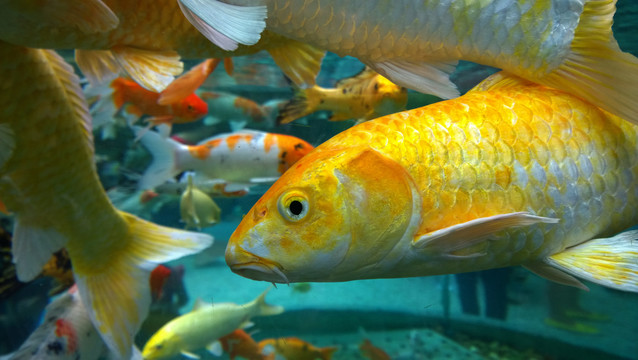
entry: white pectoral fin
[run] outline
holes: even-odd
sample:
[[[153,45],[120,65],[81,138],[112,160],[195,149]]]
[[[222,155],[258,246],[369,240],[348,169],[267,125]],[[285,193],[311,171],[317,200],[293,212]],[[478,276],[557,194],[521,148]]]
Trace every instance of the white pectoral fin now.
[[[238,47],[238,43],[246,45],[253,45],[257,43],[261,37],[261,33],[266,27],[265,19],[267,15],[267,10],[265,6],[242,6],[229,4],[216,0],[177,0],[182,11],[191,24],[196,28],[207,38],[216,45],[225,50],[234,50]]]
[[[573,247],[569,248],[546,259],[548,265],[583,279],[608,287],[625,291],[638,292],[638,230],[632,230],[607,238],[594,239]]]
[[[206,346],[206,350],[213,355],[219,357],[223,354],[223,348],[221,342],[217,340]]]
[[[194,353],[184,350],[180,351],[181,355],[189,359],[199,360],[201,357],[198,355]]]
[[[36,277],[41,272],[43,267],[50,259],[53,254],[61,249],[66,243],[67,239],[55,230],[51,228],[43,228],[35,227],[25,223],[20,217],[17,217],[15,223],[12,246],[13,261],[16,265],[16,271],[18,279],[23,282],[29,281]]]
[[[523,226],[527,226],[540,223],[557,223],[558,219],[537,216],[526,212],[517,212],[480,218],[425,234],[414,241],[413,246],[417,249],[421,251],[433,254],[456,256],[477,256],[482,254],[460,250],[473,248],[489,238],[489,236],[506,229]]]
[[[523,265],[523,267],[537,275],[551,281],[561,284],[578,288],[587,291],[590,289],[576,278],[552,266],[545,262],[541,261],[536,262]]]
[[[369,66],[382,75],[386,77],[396,84],[405,87],[428,94],[432,94],[444,99],[457,98],[460,94],[455,84],[450,81],[450,75],[455,69],[458,61],[442,62],[413,62],[402,60],[393,60],[376,63],[370,63]]]

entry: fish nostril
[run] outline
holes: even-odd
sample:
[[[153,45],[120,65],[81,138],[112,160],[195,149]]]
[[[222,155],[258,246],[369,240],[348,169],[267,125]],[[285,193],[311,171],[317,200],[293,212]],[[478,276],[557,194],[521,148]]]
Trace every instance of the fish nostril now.
[[[266,207],[264,207],[260,209],[256,209],[253,215],[254,219],[254,221],[258,221],[266,216],[268,211]]]

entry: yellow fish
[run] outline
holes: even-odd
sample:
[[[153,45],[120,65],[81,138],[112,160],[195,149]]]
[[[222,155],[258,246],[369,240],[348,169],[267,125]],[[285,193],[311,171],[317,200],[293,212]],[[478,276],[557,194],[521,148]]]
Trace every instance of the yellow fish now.
[[[203,32],[217,31],[233,40],[246,33],[259,33],[264,27],[268,30],[340,55],[354,56],[396,84],[444,98],[453,98],[459,93],[448,77],[460,59],[500,68],[529,80],[570,92],[630,121],[638,123],[638,104],[633,97],[638,91],[638,59],[620,50],[611,30],[616,0],[458,0],[452,1],[430,0],[242,0],[222,1],[179,0],[199,21],[196,25]]]
[[[220,220],[221,216],[221,210],[214,200],[201,190],[196,187],[193,183],[193,175],[189,175],[187,187],[182,194],[180,200],[180,210],[182,221],[186,223],[186,228],[195,228],[199,229],[217,224]]]
[[[271,33],[266,33],[255,47],[241,46],[230,53],[212,44],[193,27],[182,13],[179,4],[173,0],[83,0],[58,0],[54,1],[22,0],[5,2],[0,17],[0,39],[13,44],[36,48],[61,49],[76,49],[76,61],[85,76],[93,83],[112,77],[114,73],[124,70],[134,80],[149,90],[160,92],[184,69],[180,59],[218,58],[253,54],[266,49],[286,74],[297,83],[312,82],[319,69],[324,53],[308,45]]]
[[[154,265],[197,252],[212,243],[210,236],[161,227],[115,209],[101,186],[95,168],[90,115],[77,78],[70,66],[53,51],[31,49],[0,42],[0,77],[2,81],[0,93],[0,198],[15,216],[15,224],[12,250],[18,279],[26,282],[38,275],[53,253],[65,247],[71,260],[77,286],[93,323],[110,349],[122,358],[130,357],[133,337],[147,313],[150,302],[149,275]]]
[[[265,290],[257,299],[242,305],[231,303],[221,303],[207,304],[199,301],[192,311],[170,321],[154,334],[145,345],[142,354],[145,360],[168,358],[175,355],[182,354],[190,358],[199,358],[191,352],[206,347],[211,353],[222,353],[218,340],[222,337],[231,333],[235,330],[250,325],[250,318],[257,316],[267,316],[280,314],[284,311],[283,307],[270,305],[265,302],[265,296],[269,290]]]
[[[585,286],[566,272],[620,290],[638,291],[638,232],[629,232],[610,239],[601,239],[638,223],[638,127],[567,93],[502,73],[489,78],[460,98],[368,121],[336,135],[300,160],[277,181],[251,209],[230,238],[225,259],[233,271],[245,277],[272,282],[339,281],[372,278],[392,278],[466,272],[521,264],[548,278],[579,287]]]
[[[405,109],[408,100],[407,89],[396,85],[367,67],[356,76],[339,81],[335,88],[323,88],[316,85],[306,89],[296,89],[295,97],[284,105],[277,119],[278,123],[288,123],[319,110],[333,111],[330,121],[336,121],[352,119],[364,121],[397,112]]]

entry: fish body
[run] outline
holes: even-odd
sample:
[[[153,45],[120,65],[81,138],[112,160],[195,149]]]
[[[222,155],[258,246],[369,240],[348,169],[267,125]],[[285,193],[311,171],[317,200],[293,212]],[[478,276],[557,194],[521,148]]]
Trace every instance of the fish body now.
[[[0,41],[0,67],[4,90],[0,92],[0,184],[0,197],[15,217],[12,252],[19,281],[29,281],[38,275],[53,253],[64,247],[70,257],[78,290],[93,323],[110,349],[122,358],[130,356],[133,337],[148,310],[150,299],[148,276],[153,265],[199,251],[212,242],[209,236],[161,227],[115,209],[102,188],[95,168],[90,115],[77,78],[70,66],[53,51],[24,48]]]
[[[351,78],[345,79],[338,82],[335,88],[323,88],[316,85],[306,89],[296,89],[296,94],[282,109],[277,120],[281,123],[288,123],[319,110],[325,110],[332,111],[331,121],[336,121],[352,119],[364,121],[397,112],[405,109],[408,100],[407,89],[394,84],[382,76],[369,69],[364,69],[361,73]]]
[[[124,78],[117,78],[111,82],[110,86],[113,90],[112,96],[112,100],[116,109],[123,109],[129,113],[139,117],[146,115],[151,116],[153,123],[185,123],[195,121],[205,116],[208,112],[208,106],[200,97],[193,93],[172,103],[162,105],[158,104],[160,93],[147,90],[135,82]]]
[[[275,315],[284,312],[283,308],[279,306],[272,306],[265,303],[266,291],[253,301],[242,305],[230,303],[199,304],[190,312],[170,321],[151,337],[144,347],[142,354],[144,359],[159,359],[181,354],[188,354],[192,351],[209,346],[217,340],[239,328],[247,325],[251,317],[260,316]]]
[[[291,76],[296,79],[295,73],[311,80],[318,71],[323,52],[276,34],[266,34],[256,47],[241,46],[230,53],[213,44],[197,31],[181,12],[178,2],[169,0],[160,1],[92,0],[84,1],[66,0],[43,3],[37,0],[18,1],[2,1],[3,12],[0,16],[0,39],[13,44],[36,48],[59,49],[76,49],[76,60],[83,73],[95,84],[122,70],[147,89],[159,92],[184,69],[180,59],[217,58],[253,54],[263,50],[273,50],[272,56],[283,66],[289,65],[293,70]],[[286,63],[285,56],[301,56],[292,63]]]
[[[274,127],[274,119],[269,117],[265,109],[260,105],[254,101],[247,98],[228,93],[207,91],[203,91],[198,94],[209,105],[210,113],[204,121],[205,125],[212,125],[223,121],[229,123],[232,130],[237,131],[247,126],[252,129],[268,129]]]
[[[635,278],[638,271],[625,263],[635,263],[636,248],[630,234],[603,240],[597,238],[614,234],[635,224],[638,220],[635,204],[638,199],[638,127],[569,94],[499,72],[462,97],[383,117],[355,126],[328,140],[298,162],[271,187],[244,218],[229,240],[225,259],[233,271],[250,278],[274,282],[341,281],[370,278],[390,278],[455,273],[522,264],[555,280],[562,274],[557,268],[581,276],[588,263],[586,258],[573,259],[586,251],[624,254],[630,258],[590,267],[588,271],[599,271],[590,280],[625,290],[637,291]],[[577,285],[577,280],[566,276],[562,281]]]
[[[29,337],[16,352],[9,357],[10,360],[23,360],[32,359],[51,360],[78,359],[97,360],[110,353],[90,320],[88,313],[81,300],[77,288],[73,287],[62,295],[54,300],[47,306],[43,322]]]
[[[339,349],[336,347],[327,347],[319,348],[301,339],[294,337],[284,337],[286,338],[267,339],[260,341],[258,344],[263,353],[274,354],[276,359],[282,358],[288,360],[313,360],[317,359],[326,360],[330,360],[334,352]]]
[[[188,176],[188,185],[184,193],[182,193],[180,201],[180,210],[182,221],[184,221],[186,228],[197,228],[199,229],[217,224],[221,219],[221,210],[217,204],[205,193],[193,184],[192,176]]]
[[[268,30],[337,54],[354,56],[396,84],[444,98],[458,97],[458,91],[448,78],[459,60],[467,60],[502,69],[529,80],[567,91],[630,121],[638,123],[638,107],[631,96],[638,91],[637,58],[620,50],[611,30],[616,0],[471,0],[451,1],[429,0],[242,0],[203,2],[195,0],[180,0],[182,4],[202,19],[209,27],[233,39],[246,32],[259,33],[264,27]],[[229,16],[222,9],[235,6],[256,11],[266,9],[265,20],[253,19],[251,23],[240,16]]]
[[[244,130],[239,132],[220,134],[205,140],[194,146],[183,145],[171,139],[167,139],[154,132],[147,132],[141,137],[141,141],[153,155],[154,161],[149,167],[139,182],[139,187],[146,189],[152,188],[163,183],[167,180],[185,170],[193,170],[195,174],[194,183],[198,183],[200,179],[221,179],[228,183],[234,184],[242,188],[248,185],[253,185],[272,181],[277,178],[297,161],[314,148],[304,140],[288,135],[269,133],[251,130]],[[227,187],[226,191],[233,191]]]

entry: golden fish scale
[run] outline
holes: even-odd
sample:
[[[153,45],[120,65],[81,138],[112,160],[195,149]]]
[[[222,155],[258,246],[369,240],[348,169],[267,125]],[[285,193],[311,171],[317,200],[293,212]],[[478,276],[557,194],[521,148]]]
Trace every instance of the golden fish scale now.
[[[0,90],[0,123],[9,125],[15,135],[16,147],[5,167],[0,168],[0,199],[6,202],[10,210],[18,213],[23,224],[34,224],[55,229],[69,239],[68,247],[69,253],[84,252],[79,256],[72,254],[74,270],[81,269],[86,272],[99,271],[103,254],[119,244],[102,240],[101,234],[112,233],[119,228],[123,235],[126,230],[124,221],[111,204],[102,188],[94,168],[93,155],[81,117],[87,108],[77,111],[77,101],[84,101],[63,90],[61,83],[68,80],[59,78],[52,80],[52,66],[46,59],[44,51],[22,48],[0,42],[0,58],[13,60],[1,62],[0,73],[3,80]],[[91,241],[92,246],[78,246],[83,242]]]
[[[490,249],[485,257],[486,262],[518,263],[531,258],[541,258],[593,237],[609,235],[633,225],[638,221],[635,206],[638,195],[638,177],[637,128],[576,98],[560,92],[537,86],[532,91],[522,92],[507,90],[470,93],[462,98],[440,103],[406,113],[397,113],[361,125],[334,138],[318,150],[365,143],[403,165],[411,175],[423,199],[423,220],[417,234],[423,234],[481,217],[523,211],[560,219],[558,225],[538,225],[507,231],[497,237],[513,240],[489,242]]]
[[[265,31],[261,41],[253,46],[240,45],[238,49],[232,52],[225,51],[214,45],[194,28],[183,15],[176,1],[168,0],[157,1],[145,0],[134,1],[124,0],[102,0],[119,17],[119,25],[113,30],[102,33],[85,33],[74,27],[63,28],[59,27],[52,28],[29,23],[29,19],[23,19],[9,14],[10,18],[6,19],[0,14],[0,19],[5,20],[5,25],[14,18],[22,20],[10,26],[0,26],[0,38],[13,43],[36,48],[67,49],[107,50],[117,46],[127,46],[145,50],[160,51],[175,51],[184,58],[200,58],[238,56],[252,54],[265,49],[274,47],[283,37]]]

